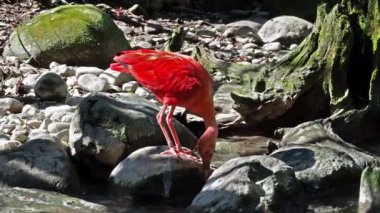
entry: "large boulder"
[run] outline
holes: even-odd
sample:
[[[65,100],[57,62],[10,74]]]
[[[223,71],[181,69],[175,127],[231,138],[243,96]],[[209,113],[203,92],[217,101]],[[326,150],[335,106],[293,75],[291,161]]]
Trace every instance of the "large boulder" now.
[[[163,201],[168,201],[174,204],[183,203],[189,203],[194,196],[201,190],[205,180],[201,164],[187,158],[183,158],[173,155],[165,155],[159,154],[169,148],[166,146],[152,146],[140,149],[134,152],[121,162],[118,165],[112,172],[109,179],[109,191],[114,194],[121,195],[127,195],[131,196],[134,203],[159,203]]]
[[[265,43],[274,42],[279,42],[283,45],[289,46],[291,44],[298,44],[312,31],[313,25],[309,22],[300,18],[292,16],[279,16],[268,21],[264,24],[258,32],[258,34]]]
[[[20,26],[11,34],[7,45],[4,50],[3,56],[16,56],[24,60],[32,59],[32,61],[43,67],[48,67],[51,62],[55,61],[61,64],[78,65],[86,65],[102,67],[106,67],[112,60],[112,58],[116,52],[130,48],[129,44],[122,32],[108,15],[92,5],[64,5],[47,11]]]
[[[277,159],[267,156],[251,156],[233,159],[225,163],[212,174],[200,193],[194,199],[188,208],[189,212],[306,212],[306,206],[302,186],[295,177],[293,169]]]
[[[354,184],[358,185],[362,171],[368,166],[374,166],[380,164],[380,158],[370,154],[342,140],[332,130],[329,123],[323,120],[316,120],[318,121],[307,122],[292,128],[282,130],[283,137],[280,143],[280,148],[272,153],[270,156],[277,158],[293,168],[297,177],[302,183],[307,191],[311,194],[318,195],[322,195],[327,192],[332,193],[338,193],[342,190]]]
[[[70,125],[70,137],[69,142],[72,154],[83,167],[82,170],[87,171],[93,178],[107,178],[113,167],[115,167],[121,160],[134,151],[145,146],[165,145],[167,144],[160,128],[156,120],[156,115],[159,109],[155,104],[143,98],[133,95],[118,98],[118,100],[102,95],[94,95],[90,96],[82,101]],[[185,147],[193,149],[197,142],[197,138],[185,127],[177,121],[175,121],[175,126],[181,142]]]
[[[32,188],[36,188],[57,191],[75,191],[79,189],[79,178],[68,155],[61,144],[56,140],[46,136],[33,139],[27,142],[23,145],[17,148],[0,151],[0,164],[2,165],[0,168],[0,182],[5,185]]]

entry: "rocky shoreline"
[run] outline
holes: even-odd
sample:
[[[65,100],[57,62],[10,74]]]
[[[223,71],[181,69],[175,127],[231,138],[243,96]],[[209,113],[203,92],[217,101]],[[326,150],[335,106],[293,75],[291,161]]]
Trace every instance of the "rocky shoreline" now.
[[[312,121],[282,124],[275,127],[285,127],[274,132],[270,119],[281,114],[282,107],[292,106],[292,98],[279,100],[261,93],[255,98],[264,102],[265,107],[258,107],[256,103],[244,98],[231,96],[231,92],[247,90],[246,85],[242,85],[245,67],[260,69],[270,67],[297,49],[302,41],[315,30],[315,24],[294,16],[280,16],[271,18],[269,13],[258,10],[249,14],[240,9],[228,14],[213,12],[199,13],[195,10],[178,9],[170,13],[164,13],[157,18],[149,18],[141,5],[125,9],[112,8],[106,4],[62,6],[46,11],[28,1],[14,4],[19,6],[17,11],[29,11],[26,15],[0,23],[0,51],[3,55],[0,59],[1,94],[0,101],[0,173],[1,193],[6,196],[0,200],[0,207],[10,211],[26,211],[19,206],[31,204],[30,208],[37,211],[103,212],[158,211],[218,212],[223,211],[290,212],[320,212],[332,210],[339,212],[357,212],[359,184],[362,173],[366,168],[367,175],[362,176],[361,196],[363,201],[372,186],[369,180],[376,169],[367,169],[379,165],[380,159],[377,155],[356,147],[336,134],[331,127],[332,118],[325,118],[319,114]],[[200,165],[170,156],[158,156],[166,143],[155,119],[160,106],[151,93],[136,82],[131,76],[108,69],[100,59],[111,57],[118,48],[145,48],[164,49],[179,40],[180,52],[208,62],[203,65],[216,68],[208,71],[214,76],[216,84],[214,97],[217,121],[221,131],[213,163],[215,171],[207,181],[203,179]],[[32,33],[29,42],[27,36],[41,20],[34,19],[17,31],[19,37],[26,38],[20,43],[29,48],[29,60],[21,59],[24,54],[18,47],[17,38],[9,32],[30,18],[57,15],[73,8],[78,7],[84,14],[78,14],[77,20],[89,21],[79,36],[89,38],[78,46],[70,36],[64,47],[55,38],[46,28],[41,44]],[[176,113],[176,128],[183,144],[190,149],[194,148],[203,126],[200,118],[178,109]],[[95,36],[87,35],[89,25],[97,25],[96,19],[107,26],[96,28]],[[338,203],[332,203],[330,198],[341,195],[345,190],[350,191]],[[51,26],[57,34],[67,26],[63,25]],[[231,70],[237,66],[241,73],[224,73]],[[102,51],[106,45],[112,46],[112,51]],[[252,109],[265,108],[256,115]],[[261,128],[254,125],[266,119]],[[101,44],[97,50],[92,42]],[[9,2],[4,8],[12,6]]]

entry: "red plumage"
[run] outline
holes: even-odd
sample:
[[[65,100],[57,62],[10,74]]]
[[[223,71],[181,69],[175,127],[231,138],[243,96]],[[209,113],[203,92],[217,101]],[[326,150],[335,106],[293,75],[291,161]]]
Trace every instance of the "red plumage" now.
[[[175,106],[180,106],[184,107],[189,111],[204,118],[206,130],[199,140],[198,145],[199,151],[202,158],[205,169],[209,169],[211,158],[214,152],[217,133],[217,126],[216,126],[212,87],[213,82],[212,78],[202,65],[189,56],[181,55],[176,53],[143,49],[138,50],[130,50],[121,52],[114,57],[115,63],[111,64],[110,68],[117,71],[129,73],[134,76],[137,81],[155,94],[158,100],[164,104],[157,117],[157,119],[168,143],[170,147],[171,139],[168,132],[163,124],[162,116],[164,115],[167,106],[171,106],[171,109],[166,119],[170,130],[171,135],[176,145],[174,152],[176,153],[189,154],[183,151],[180,144],[173,125],[171,121]]]

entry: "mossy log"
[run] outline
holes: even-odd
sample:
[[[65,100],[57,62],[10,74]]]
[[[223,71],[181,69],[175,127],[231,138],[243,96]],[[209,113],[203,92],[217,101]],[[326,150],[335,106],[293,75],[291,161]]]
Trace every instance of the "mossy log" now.
[[[200,61],[209,71],[218,70],[226,74],[226,78],[240,81],[241,89],[232,93],[232,97],[235,101],[235,108],[242,116],[247,124],[272,129],[283,126],[292,126],[310,120],[321,118],[327,118],[326,122],[330,122],[334,130],[348,142],[357,142],[371,138],[379,134],[375,130],[379,128],[380,92],[380,75],[378,74],[380,65],[379,41],[380,37],[380,30],[379,0],[356,1],[352,0],[343,0],[328,12],[325,5],[321,5],[318,9],[316,22],[312,33],[293,51],[277,62],[259,67],[247,67],[242,65],[223,63],[209,57],[200,50],[195,54]],[[364,130],[364,134],[357,133]]]

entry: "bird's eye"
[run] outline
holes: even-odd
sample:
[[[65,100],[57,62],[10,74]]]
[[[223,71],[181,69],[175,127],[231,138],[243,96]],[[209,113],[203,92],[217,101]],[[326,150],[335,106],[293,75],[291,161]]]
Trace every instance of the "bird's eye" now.
[[[117,53],[114,55],[119,56],[123,54],[123,52],[122,51]]]

